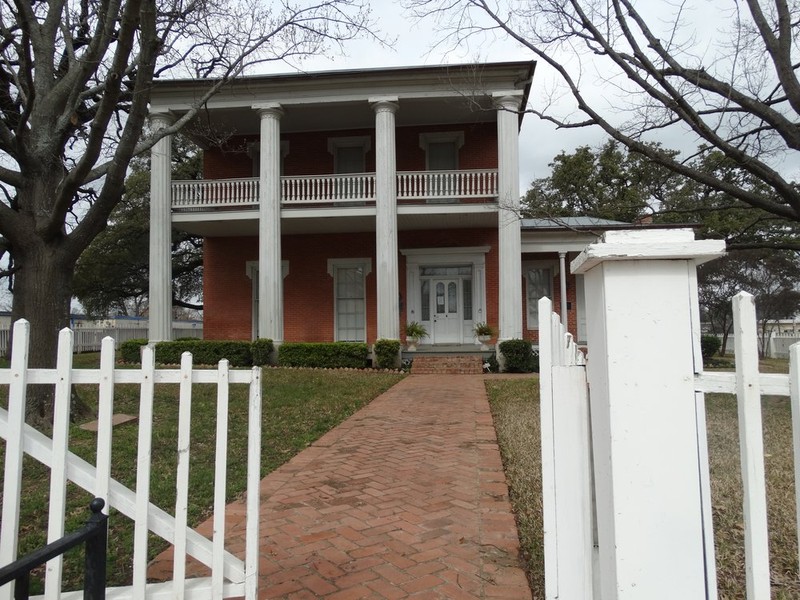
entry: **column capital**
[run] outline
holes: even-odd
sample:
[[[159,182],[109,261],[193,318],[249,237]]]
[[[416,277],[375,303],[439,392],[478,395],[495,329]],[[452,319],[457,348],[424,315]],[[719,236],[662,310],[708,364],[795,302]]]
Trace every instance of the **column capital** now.
[[[258,114],[260,118],[271,117],[280,120],[285,113],[285,111],[280,103],[260,103],[252,105],[252,107]]]
[[[518,112],[522,104],[522,92],[502,92],[493,94],[494,103],[496,108],[500,110],[505,110],[514,112]]]
[[[175,118],[170,113],[166,112],[151,112],[148,117],[151,127],[155,129],[162,129],[171,125],[175,122]]]
[[[369,102],[376,114],[382,112],[388,112],[395,114],[399,109],[398,97],[394,96],[378,96],[376,97],[372,97],[368,99]]]

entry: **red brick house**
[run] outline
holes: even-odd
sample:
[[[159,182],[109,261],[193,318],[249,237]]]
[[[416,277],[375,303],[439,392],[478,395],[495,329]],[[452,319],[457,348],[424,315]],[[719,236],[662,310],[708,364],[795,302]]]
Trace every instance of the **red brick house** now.
[[[538,337],[533,296],[546,291],[561,310],[567,310],[572,331],[581,325],[580,282],[567,276],[567,259],[595,238],[595,228],[562,227],[519,219],[518,135],[534,72],[533,62],[400,68],[249,77],[238,80],[213,98],[188,130],[204,150],[204,180],[187,182],[169,181],[169,139],[158,142],[152,155],[150,340],[169,339],[169,225],[204,236],[204,336],[209,339],[272,338],[275,342],[403,339],[405,323],[419,320],[430,333],[422,344],[474,346],[473,325],[487,321],[503,339]],[[152,95],[151,118],[156,128],[180,118],[208,86],[201,81],[156,81]]]

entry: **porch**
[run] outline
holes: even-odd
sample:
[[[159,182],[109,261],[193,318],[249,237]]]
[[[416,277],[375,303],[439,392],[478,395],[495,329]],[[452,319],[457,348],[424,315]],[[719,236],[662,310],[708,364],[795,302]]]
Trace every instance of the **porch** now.
[[[465,204],[486,203],[496,204],[498,197],[498,169],[476,169],[471,170],[411,171],[396,172],[397,205],[409,205],[427,203]],[[368,205],[374,207],[376,199],[376,172],[347,174],[328,174],[280,177],[280,203],[286,208],[308,206],[323,207]],[[171,205],[174,212],[257,208],[259,203],[259,177],[173,181],[171,185]]]

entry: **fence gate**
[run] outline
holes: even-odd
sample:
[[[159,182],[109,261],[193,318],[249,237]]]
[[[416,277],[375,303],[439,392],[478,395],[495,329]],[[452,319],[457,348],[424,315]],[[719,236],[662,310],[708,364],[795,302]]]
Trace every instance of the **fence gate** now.
[[[15,324],[11,368],[0,370],[0,385],[9,386],[8,410],[0,409],[0,435],[5,441],[2,519],[0,523],[0,566],[16,560],[19,534],[23,453],[51,468],[48,542],[63,537],[67,480],[106,502],[105,513],[111,506],[134,521],[133,576],[132,586],[107,590],[112,598],[217,598],[240,597],[256,600],[258,585],[259,501],[261,442],[261,370],[257,367],[250,370],[230,370],[226,360],[220,361],[217,369],[193,369],[191,354],[183,353],[180,369],[156,369],[153,348],[143,347],[141,370],[114,368],[114,339],[103,339],[100,369],[72,369],[74,333],[67,328],[60,332],[56,369],[28,369],[29,323],[22,319]],[[216,444],[213,517],[215,530],[211,541],[187,526],[192,388],[199,384],[217,386]],[[246,518],[247,522],[245,559],[238,558],[225,548],[225,505],[229,384],[249,385]],[[179,384],[179,409],[177,442],[176,503],[173,516],[150,502],[151,450],[155,384]],[[115,384],[134,384],[140,387],[138,446],[135,491],[111,478],[113,401]],[[98,385],[98,424],[96,462],[93,466],[69,450],[69,421],[72,384]],[[52,440],[25,423],[26,387],[35,383],[55,386],[55,410]],[[147,584],[147,542],[150,531],[174,545],[173,581]],[[44,598],[82,598],[82,592],[61,592],[62,561],[60,556],[47,563]],[[209,578],[185,579],[186,556],[192,557],[212,570]],[[13,596],[12,583],[0,588],[0,600],[10,600]]]

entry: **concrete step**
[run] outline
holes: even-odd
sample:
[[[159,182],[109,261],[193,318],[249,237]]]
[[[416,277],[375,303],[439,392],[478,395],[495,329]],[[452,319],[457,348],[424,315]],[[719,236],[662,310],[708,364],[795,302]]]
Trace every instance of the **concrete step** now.
[[[412,374],[483,374],[483,358],[479,355],[457,355],[443,356],[419,354],[414,356],[411,371]]]

